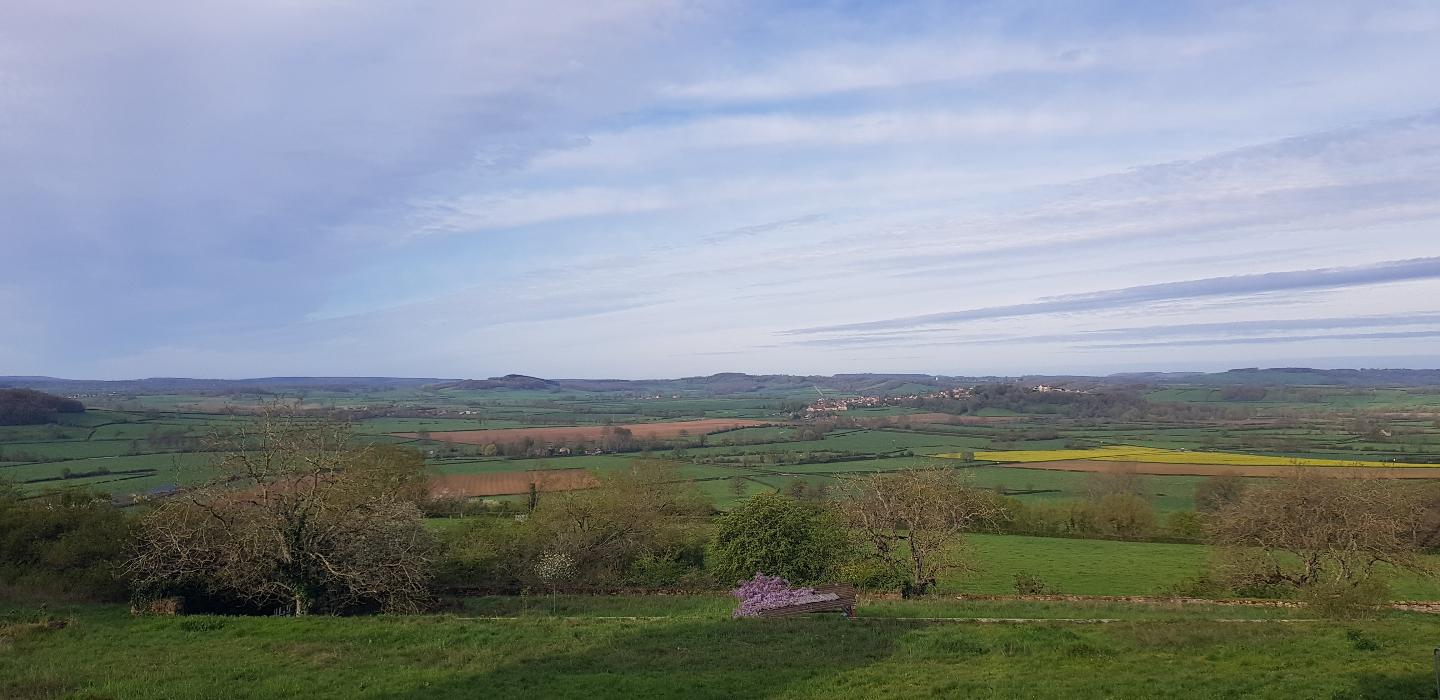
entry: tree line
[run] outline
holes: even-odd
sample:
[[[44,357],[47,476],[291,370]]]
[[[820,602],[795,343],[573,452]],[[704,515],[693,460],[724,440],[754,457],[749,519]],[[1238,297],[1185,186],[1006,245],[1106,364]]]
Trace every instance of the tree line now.
[[[81,413],[86,409],[82,402],[31,389],[0,389],[0,425],[39,425],[59,422],[60,414]]]
[[[29,498],[14,487],[0,488],[0,585],[9,591],[134,600],[141,609],[160,604],[202,611],[294,615],[432,610],[443,594],[588,592],[626,590],[718,590],[761,572],[802,584],[841,582],[913,596],[928,595],[978,563],[963,545],[969,534],[1065,526],[1115,537],[1142,537],[1155,526],[1140,476],[1123,471],[1094,477],[1084,500],[1069,504],[1023,504],[993,489],[977,488],[955,468],[917,469],[853,476],[822,492],[762,493],[720,514],[692,483],[676,480],[664,464],[645,460],[602,476],[593,490],[534,494],[528,503],[428,527],[424,456],[403,446],[355,445],[345,427],[306,417],[273,415],[206,439],[220,456],[215,480],[150,503],[132,518],[103,498],[67,489]],[[1385,578],[1398,570],[1433,574],[1425,554],[1440,544],[1440,497],[1431,489],[1381,480],[1327,478],[1299,470],[1261,484],[1231,476],[1201,482],[1188,523],[1166,523],[1212,545],[1216,565],[1206,576],[1181,586],[1187,594],[1291,596],[1326,606],[1358,606],[1383,599]],[[1017,592],[1052,589],[1031,575],[1017,576]]]

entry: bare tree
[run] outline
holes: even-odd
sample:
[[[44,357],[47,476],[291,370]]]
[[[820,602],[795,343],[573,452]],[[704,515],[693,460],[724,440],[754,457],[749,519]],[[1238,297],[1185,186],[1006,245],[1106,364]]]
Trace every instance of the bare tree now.
[[[1148,483],[1146,477],[1137,471],[1137,465],[1133,462],[1118,462],[1104,471],[1094,472],[1088,475],[1086,482],[1086,497],[1092,501],[1098,501],[1109,495],[1131,495],[1144,497],[1148,492]]]
[[[282,607],[297,615],[369,608],[412,612],[426,600],[432,542],[414,499],[423,493],[423,460],[402,448],[349,445],[349,430],[343,425],[299,416],[271,408],[256,421],[209,440],[222,451],[216,480],[163,501],[139,521],[137,544],[126,567],[142,593],[161,594],[179,589],[202,592],[220,599],[243,602],[255,608]]]
[[[969,486],[956,471],[949,469],[916,469],[876,474],[851,480],[849,497],[838,504],[844,518],[862,540],[864,552],[905,582],[902,592],[906,597],[925,594],[937,586],[940,571],[970,568],[960,553],[962,533],[993,521],[1003,513],[1003,508],[994,493]]]
[[[1206,513],[1214,512],[1238,501],[1243,495],[1247,486],[1245,479],[1234,472],[1218,474],[1207,478],[1197,483],[1194,488],[1194,498],[1197,510]]]
[[[1376,479],[1327,477],[1299,468],[1268,486],[1247,489],[1239,499],[1214,513],[1209,528],[1212,542],[1220,547],[1220,567],[1229,580],[1243,584],[1279,585],[1301,589],[1321,585],[1355,587],[1367,584],[1385,566],[1431,574],[1418,554],[1423,518],[1419,491],[1407,485]]]

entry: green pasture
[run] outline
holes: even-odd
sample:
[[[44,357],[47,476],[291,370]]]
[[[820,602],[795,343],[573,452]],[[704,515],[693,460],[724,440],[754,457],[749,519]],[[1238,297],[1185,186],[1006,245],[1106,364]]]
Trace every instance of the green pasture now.
[[[1346,622],[1223,621],[1251,616],[1226,610],[1130,616],[1110,608],[1075,608],[1076,615],[1121,619],[1109,624],[1050,622],[983,623],[964,620],[982,617],[1060,618],[1047,608],[895,602],[862,604],[856,621],[833,615],[799,618],[730,620],[724,599],[665,596],[646,599],[537,600],[532,608],[516,608],[530,601],[477,601],[452,614],[405,617],[132,617],[119,605],[0,612],[0,696],[22,700],[37,698],[438,698],[511,697],[564,698],[902,698],[929,697],[1041,698],[1422,698],[1434,690],[1431,652],[1440,633],[1440,618],[1395,612],[1373,620]]]
[[[836,430],[821,440],[788,442],[759,445],[724,446],[725,432],[707,438],[707,447],[687,449],[687,453],[693,455],[738,454],[755,454],[767,452],[792,452],[825,451],[867,453],[879,453],[907,450],[925,454],[983,448],[989,444],[985,438],[956,435],[944,435],[880,429],[863,429],[859,430]]]

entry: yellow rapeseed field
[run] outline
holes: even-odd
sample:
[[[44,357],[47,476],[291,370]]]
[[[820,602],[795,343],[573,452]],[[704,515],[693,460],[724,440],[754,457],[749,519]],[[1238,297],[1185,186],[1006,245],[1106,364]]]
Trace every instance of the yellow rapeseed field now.
[[[1016,463],[1028,463],[1070,460],[1089,460],[1123,462],[1244,466],[1374,467],[1419,466],[1427,465],[1401,465],[1379,461],[1293,458],[1225,452],[1192,451],[1122,445],[1088,449],[985,451],[974,452],[976,460]],[[963,458],[959,453],[934,455],[943,458]]]

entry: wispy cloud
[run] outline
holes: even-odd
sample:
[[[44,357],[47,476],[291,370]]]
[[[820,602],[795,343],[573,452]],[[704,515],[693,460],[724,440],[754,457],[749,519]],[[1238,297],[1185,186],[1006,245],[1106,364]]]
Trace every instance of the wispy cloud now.
[[[796,339],[788,342],[795,345],[818,347],[1010,345],[1042,343],[1073,346],[1100,347],[1099,343],[1126,340],[1124,344],[1103,347],[1167,346],[1173,343],[1154,341],[1159,338],[1189,337],[1193,339],[1173,344],[1177,346],[1222,343],[1228,339],[1273,339],[1273,334],[1286,331],[1310,331],[1355,328],[1385,328],[1415,326],[1440,326],[1440,313],[1421,312],[1417,313],[1318,318],[1274,318],[1206,323],[1161,324],[1084,330],[1064,333],[978,334],[950,327],[866,332],[829,337]],[[1333,339],[1347,336],[1334,333],[1285,336],[1289,338]],[[1394,338],[1423,337],[1407,335],[1374,335],[1382,330],[1352,337]]]
[[[1142,305],[1157,302],[1221,296],[1235,296],[1270,292],[1341,288],[1415,280],[1440,278],[1440,256],[1350,267],[1315,269],[1219,277],[1154,284],[1059,296],[1028,303],[987,307],[829,326],[793,329],[787,334],[810,334],[832,332],[908,328],[977,320],[1087,311]]]
[[[1160,4],[1144,9],[1106,2],[751,4],[629,0],[600,3],[438,0],[424,4],[297,2],[20,2],[0,3],[0,252],[8,265],[0,296],[0,374],[421,374],[675,375],[734,369],[799,372],[901,370],[972,373],[1063,368],[1083,345],[1313,336],[1329,356],[1424,357],[1440,287],[1440,83],[1426,78],[1440,71],[1440,7],[1425,0],[1380,0],[1363,6],[1275,0],[1238,4]],[[1261,341],[1230,345],[1154,345],[1118,355],[1158,363],[1287,361],[1303,343]]]
[[[1425,331],[1406,331],[1354,333],[1305,334],[1282,336],[1269,336],[1230,338],[1212,338],[1142,342],[1080,345],[1077,349],[1104,350],[1133,349],[1167,347],[1194,347],[1228,345],[1262,345],[1335,340],[1376,340],[1419,339],[1440,337],[1440,330],[1429,330]]]

